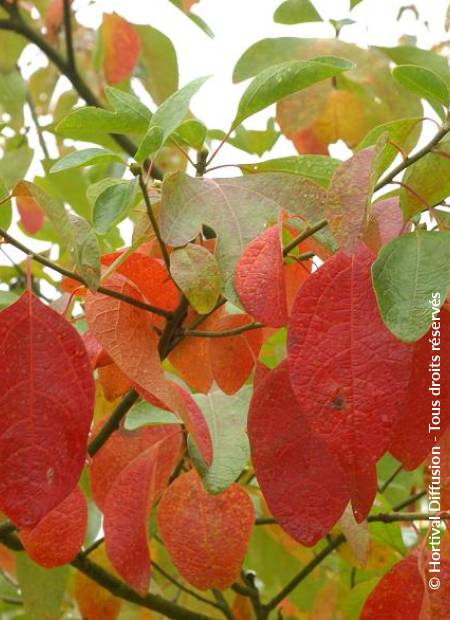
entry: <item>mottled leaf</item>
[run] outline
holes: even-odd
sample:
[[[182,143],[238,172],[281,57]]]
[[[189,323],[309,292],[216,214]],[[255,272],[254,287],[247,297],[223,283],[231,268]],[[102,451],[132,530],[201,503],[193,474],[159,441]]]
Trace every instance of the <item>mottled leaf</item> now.
[[[127,21],[115,13],[109,14],[104,13],[101,30],[103,53],[103,65],[106,81],[110,84],[116,84],[123,81],[131,75],[137,62],[140,51],[140,39],[134,27]]]

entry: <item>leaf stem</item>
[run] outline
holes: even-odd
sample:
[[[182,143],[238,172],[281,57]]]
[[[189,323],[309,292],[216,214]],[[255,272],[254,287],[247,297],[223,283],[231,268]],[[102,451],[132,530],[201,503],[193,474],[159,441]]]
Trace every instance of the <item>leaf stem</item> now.
[[[0,237],[4,238],[6,242],[20,250],[32,259],[41,264],[59,273],[64,276],[74,280],[87,287],[87,283],[82,276],[57,264],[47,258],[33,252],[33,251],[13,237],[6,231],[0,228]],[[99,285],[97,292],[120,300],[124,302],[167,319],[172,318],[172,312],[160,308],[105,287]]]
[[[138,173],[138,179],[139,183],[146,207],[147,213],[151,224],[158,242],[165,265],[168,272],[170,275],[170,258],[168,253],[167,248],[162,238],[160,231],[159,226],[157,221],[151,204],[146,185],[141,173]]]

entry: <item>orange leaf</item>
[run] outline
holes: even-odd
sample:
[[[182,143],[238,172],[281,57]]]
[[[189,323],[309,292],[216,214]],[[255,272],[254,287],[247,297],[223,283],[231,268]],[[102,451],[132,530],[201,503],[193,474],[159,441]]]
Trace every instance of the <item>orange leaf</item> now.
[[[211,495],[206,492],[196,471],[192,470],[178,477],[164,493],[158,509],[157,518],[161,536],[172,560],[182,576],[190,583],[200,590],[213,588],[224,589],[231,585],[239,576],[240,567],[246,551],[254,520],[254,510],[251,500],[242,487],[234,484],[220,494]]]
[[[44,212],[40,206],[34,198],[27,196],[16,196],[16,204],[19,214],[21,223],[26,233],[31,234],[35,234],[42,228],[44,221]]]
[[[104,395],[107,400],[111,402],[124,395],[132,386],[131,382],[125,374],[113,363],[98,369],[98,377],[99,381],[102,386]]]
[[[106,81],[110,84],[117,84],[128,78],[132,73],[139,57],[140,49],[140,39],[134,27],[127,21],[115,13],[110,14],[103,14],[103,21],[101,30],[104,53],[103,65]]]
[[[262,343],[262,329],[256,329],[247,331],[239,335],[211,338],[210,345],[211,366],[214,378],[220,388],[227,394],[232,394],[239,390],[245,382],[256,363]],[[224,317],[217,322],[217,331],[222,331],[240,327],[252,322],[251,318],[246,315],[229,315]]]

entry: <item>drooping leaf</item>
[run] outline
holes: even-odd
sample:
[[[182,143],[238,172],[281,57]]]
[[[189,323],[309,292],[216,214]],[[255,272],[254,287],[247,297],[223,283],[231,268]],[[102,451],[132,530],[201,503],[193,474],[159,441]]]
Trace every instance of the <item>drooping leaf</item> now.
[[[116,84],[123,81],[131,75],[137,62],[140,51],[140,39],[134,27],[127,21],[115,13],[110,14],[104,13],[101,29],[103,53],[103,65],[106,81],[110,84]]]
[[[205,247],[193,244],[189,244],[182,248],[178,249],[172,252],[170,258],[170,269],[172,277],[183,292],[195,310],[200,314],[208,314],[215,306],[221,291],[221,278],[216,259]]]
[[[316,83],[339,74],[352,68],[353,64],[345,59],[331,56],[318,57],[309,61],[290,61],[269,67],[261,72],[249,85],[241,98],[236,116],[231,127],[237,127],[242,121],[281,99]]]
[[[323,20],[310,0],[285,0],[276,10],[274,14],[274,21],[283,24],[293,24],[309,22],[319,22]]]
[[[204,462],[198,463],[203,485],[209,493],[220,493],[230,486],[239,476],[249,459],[249,447],[246,433],[247,411],[251,393],[250,386],[246,386],[230,397],[216,389],[205,395],[196,395],[195,400],[201,409],[208,425],[212,442],[212,452],[213,456],[212,463],[208,467]]]
[[[406,342],[418,341],[428,330],[432,322],[433,314],[444,302],[450,290],[450,232],[435,232],[416,230],[415,232],[403,235],[395,239],[382,248],[372,268],[373,284],[382,318],[386,325],[397,338]]]
[[[440,314],[436,314],[429,332],[414,344],[412,355],[407,403],[402,415],[397,424],[389,450],[403,465],[408,470],[413,470],[424,461],[439,437],[445,432],[450,422],[450,387],[447,381],[439,381],[439,388],[435,387],[430,391],[433,381],[426,369],[430,370],[430,366],[440,373],[442,377],[446,377],[450,371],[450,313],[442,307]],[[436,418],[433,425],[433,414]]]
[[[18,527],[32,527],[67,497],[77,483],[85,460],[87,440],[93,413],[94,387],[89,360],[81,338],[74,328],[61,316],[42,303],[27,291],[18,301],[0,313],[1,400],[0,405],[2,412],[0,418],[1,454],[0,507]]]
[[[161,536],[174,564],[185,579],[197,588],[203,590],[214,588],[222,590],[228,587],[237,579],[248,543],[254,520],[254,511],[252,503],[244,489],[236,484],[217,495],[209,495],[205,490],[197,473],[193,470],[178,477],[164,493],[158,508],[157,518]]]
[[[178,67],[176,51],[170,39],[164,34],[158,30],[148,25],[143,26],[139,25],[134,27],[140,38],[141,46],[140,65],[141,71],[139,77],[150,94],[155,103],[159,105],[178,88]]]
[[[118,223],[127,216],[128,210],[132,203],[137,189],[137,179],[131,180],[123,180],[107,187],[96,198],[93,210],[93,223],[95,231],[101,235],[107,234],[114,225]]]
[[[370,469],[388,449],[396,423],[404,409],[409,373],[410,349],[393,337],[381,320],[372,287],[370,271],[374,256],[364,245],[350,258],[340,251],[309,277],[300,290],[293,308],[288,327],[288,352],[291,383],[300,407],[313,429],[340,457],[340,461],[349,475],[352,488],[360,489],[370,486],[365,479],[372,476]],[[367,515],[356,515],[359,522]]]
[[[47,569],[67,564],[72,561],[81,548],[86,533],[87,523],[87,506],[85,498],[79,487],[75,487],[74,491],[49,513],[43,517],[34,528],[20,530],[19,536],[29,557],[35,562]]]
[[[69,572],[68,567],[61,567],[50,569],[44,569],[36,564],[24,553],[17,553],[17,576],[21,591],[23,600],[23,608],[28,618],[35,620],[47,620],[61,617],[64,594],[69,576]]]
[[[122,163],[126,163],[118,154],[108,150],[99,148],[87,148],[67,154],[55,163],[50,169],[50,173],[54,173],[73,168],[93,165],[99,163],[117,161]]]
[[[182,444],[182,432],[176,427],[172,425],[172,431],[167,437],[138,455],[130,464],[126,466],[114,481],[106,498],[104,513],[104,522],[106,549],[110,560],[117,571],[126,582],[143,595],[148,590],[150,576],[150,560],[147,539],[147,521],[151,507],[165,487],[178,459]]]
[[[281,327],[287,323],[287,310],[286,293],[283,270],[283,260],[279,227],[274,226],[265,231],[249,244],[237,264],[234,279],[234,285],[237,293],[247,313],[252,315],[256,320],[272,327]]]
[[[114,432],[93,458],[89,468],[91,489],[93,498],[100,510],[104,511],[107,497],[115,481],[126,467],[141,454],[165,439],[173,433],[173,425],[160,424],[156,426],[147,426],[131,431],[120,429]],[[94,436],[100,431],[106,420],[102,420],[96,427],[94,431]]]
[[[308,422],[291,389],[287,364],[284,362],[263,379],[255,392],[250,405],[248,429],[252,459],[258,481],[269,508],[279,524],[296,540],[307,546],[313,545],[326,534],[342,515],[350,497],[346,476],[336,457],[326,444],[310,430]]]
[[[195,179],[181,173],[168,176],[164,179],[161,209],[161,233],[164,240],[171,245],[180,246],[190,242],[200,232],[202,223],[212,227],[218,236],[215,254],[226,286],[225,290],[227,294],[232,294],[231,280],[236,263],[250,241],[263,231],[267,221],[275,222],[278,210],[283,209],[293,214],[301,215],[311,223],[315,223],[322,218],[325,193],[323,189],[308,179],[293,174],[281,173],[269,173],[249,175],[242,178],[218,179]]]
[[[91,288],[95,290],[98,286],[100,278],[100,253],[98,243],[89,223],[82,217],[67,211],[62,203],[48,194],[38,186],[27,181],[21,181],[14,187],[13,195],[17,198],[33,199],[43,210],[65,246],[71,253],[77,269]]]
[[[437,102],[447,108],[449,104],[449,92],[448,87],[444,81],[436,74],[430,70],[420,66],[419,65],[400,65],[395,67],[392,72],[395,79],[402,85],[410,91],[419,96],[424,98],[433,103]]]
[[[325,211],[331,229],[342,250],[351,255],[360,242],[368,221],[368,210],[375,181],[373,173],[374,161],[377,155],[377,150],[374,146],[357,153],[338,168],[332,178],[328,193]]]
[[[250,374],[256,363],[262,343],[262,336],[261,329],[252,329],[239,334],[233,334],[229,336],[216,337],[210,338],[210,358],[213,377],[220,388],[227,394],[233,394],[241,388]],[[218,332],[228,330],[239,329],[253,321],[246,315],[228,315],[218,320],[216,327]]]
[[[105,295],[88,293],[86,300],[86,317],[91,331],[117,365],[136,385],[157,398],[172,410],[176,410],[180,408],[176,394],[164,375],[160,362],[157,346],[158,338],[152,328],[151,318],[149,314],[131,305]],[[104,282],[106,287],[121,293],[142,300],[142,296],[136,287],[129,281],[119,274],[114,274]]]

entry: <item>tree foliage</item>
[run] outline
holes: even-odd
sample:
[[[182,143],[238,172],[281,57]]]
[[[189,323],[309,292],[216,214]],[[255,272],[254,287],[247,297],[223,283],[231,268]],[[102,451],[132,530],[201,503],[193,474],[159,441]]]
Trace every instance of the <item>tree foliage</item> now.
[[[450,550],[445,524],[450,518],[450,309],[450,265],[449,72],[444,44],[427,51],[409,44],[364,49],[340,39],[361,0],[349,2],[350,17],[331,22],[338,36],[332,39],[281,37],[256,41],[235,64],[233,82],[248,81],[228,128],[207,127],[190,109],[207,76],[180,85],[175,44],[151,24],[137,25],[116,13],[103,13],[98,32],[83,25],[71,0],[0,0],[0,250],[9,262],[0,264],[0,614],[2,618],[116,620],[165,617],[177,620],[264,620],[273,616],[315,620],[435,620],[449,618]],[[280,24],[319,22],[324,18],[310,0],[284,0],[273,14]],[[196,0],[169,0],[206,35],[213,33],[196,12]],[[236,148],[230,177],[216,173],[215,159],[226,143]],[[21,56],[33,43],[46,61],[30,73]],[[298,153],[275,158],[269,153],[282,134]],[[430,563],[440,536],[440,587],[434,589]],[[423,502],[429,483],[440,476],[439,506]],[[329,147],[340,140],[352,152],[345,161],[330,156]],[[251,129],[243,123],[262,110],[269,117],[263,129]],[[434,134],[423,137],[431,112]]]

